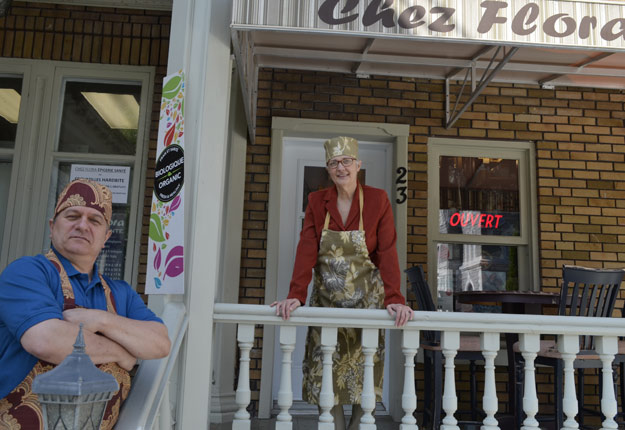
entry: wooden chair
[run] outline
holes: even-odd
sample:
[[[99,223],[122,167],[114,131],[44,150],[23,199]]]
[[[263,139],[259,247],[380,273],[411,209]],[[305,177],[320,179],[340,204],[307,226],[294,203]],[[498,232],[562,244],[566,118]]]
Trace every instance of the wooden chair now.
[[[562,283],[559,306],[558,315],[589,317],[611,317],[625,271],[618,269],[596,269],[565,265],[562,269]],[[554,368],[554,380],[555,410],[554,416],[557,430],[563,427],[563,411],[562,407],[563,393],[563,362],[555,340],[542,340],[535,362],[536,365],[550,366]],[[584,408],[584,369],[595,368],[602,369],[602,364],[594,349],[594,336],[580,336],[580,350],[574,362],[574,367],[577,371],[578,420],[583,426],[584,414],[589,411]],[[519,379],[522,378],[523,361],[518,352],[514,357],[517,365]],[[521,403],[522,393],[517,394],[518,411],[522,411]],[[519,380],[517,386],[522,387],[523,381]],[[517,352],[519,348],[515,346]]]
[[[422,340],[421,345],[424,351],[424,372],[425,376],[424,385],[424,414],[422,428],[439,429],[441,423],[443,374],[443,359],[439,331],[421,331]],[[461,335],[457,359],[469,360],[470,374],[470,411],[457,411],[458,415],[471,414],[471,421],[459,421],[458,424],[481,424],[477,417],[484,415],[478,412],[477,401],[476,360],[483,360],[480,340],[478,336]],[[426,280],[421,266],[415,266],[406,270],[411,288],[415,295],[419,311],[436,311],[430,288]]]

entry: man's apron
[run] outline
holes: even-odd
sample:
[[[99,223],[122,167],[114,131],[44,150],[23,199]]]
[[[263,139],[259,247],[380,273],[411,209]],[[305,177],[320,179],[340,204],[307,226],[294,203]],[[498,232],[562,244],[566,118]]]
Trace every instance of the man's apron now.
[[[54,368],[54,364],[39,360],[23,381],[10,393],[4,398],[0,400],[0,430],[44,430],[44,419],[37,395],[32,392],[32,386],[35,376],[46,372]],[[127,398],[130,388],[130,377],[128,372],[115,363],[106,363],[96,366],[101,370],[114,376],[120,387],[108,403],[104,415],[104,419],[99,429],[103,430],[112,429],[117,421],[121,404]],[[73,289],[66,272],[54,252],[50,249],[46,256],[59,272],[64,299],[64,310],[76,308]],[[100,275],[100,279],[105,293],[108,311],[116,314],[115,304],[111,291],[104,278]]]
[[[378,309],[383,308],[384,298],[384,291],[382,279],[377,268],[370,259],[365,239],[362,214],[364,198],[362,189],[359,185],[360,215],[359,230],[345,231],[333,231],[328,229],[330,218],[328,211],[320,241],[317,263],[314,272],[314,284],[309,306],[341,308]],[[333,380],[335,404],[360,404],[364,373],[364,358],[361,345],[361,329],[349,328],[339,328],[337,336],[337,349],[333,355]],[[303,399],[309,403],[318,405],[321,386],[323,354],[321,350],[321,327],[310,327],[307,336],[305,356],[303,362]],[[384,331],[381,330],[378,349],[374,355],[374,388],[377,400],[381,400],[383,380],[384,352]]]

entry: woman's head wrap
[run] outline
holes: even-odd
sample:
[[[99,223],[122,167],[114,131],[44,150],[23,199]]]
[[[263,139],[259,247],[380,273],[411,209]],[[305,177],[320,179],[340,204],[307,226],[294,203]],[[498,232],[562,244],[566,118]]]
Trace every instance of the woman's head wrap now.
[[[339,137],[335,137],[328,140],[324,143],[325,153],[326,159],[326,163],[333,158],[339,156],[349,156],[358,159],[358,141],[352,137],[340,136]]]
[[[88,207],[99,211],[104,217],[107,224],[110,224],[112,212],[112,194],[109,188],[96,182],[86,179],[76,179],[68,184],[59,195],[55,209],[54,218],[65,209],[76,206]]]

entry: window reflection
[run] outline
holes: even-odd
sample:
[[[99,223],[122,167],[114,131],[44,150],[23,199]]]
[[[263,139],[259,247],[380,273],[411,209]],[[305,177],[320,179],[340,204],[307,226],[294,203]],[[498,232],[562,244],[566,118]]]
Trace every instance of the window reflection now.
[[[476,235],[497,235],[516,236],[520,235],[519,203],[519,187],[518,160],[495,158],[441,156],[440,161],[440,187],[439,232]]]
[[[453,306],[453,291],[495,291],[518,290],[518,262],[517,247],[512,246],[440,243],[437,247],[437,269],[438,303],[442,309],[451,310]]]
[[[0,148],[14,148],[19,117],[19,112],[21,101],[21,97],[22,79],[15,77],[0,77]]]
[[[66,82],[63,103],[63,110],[58,147],[58,151],[69,152],[80,152],[131,155],[135,155],[139,119],[141,86],[126,84],[110,84],[87,82]]]

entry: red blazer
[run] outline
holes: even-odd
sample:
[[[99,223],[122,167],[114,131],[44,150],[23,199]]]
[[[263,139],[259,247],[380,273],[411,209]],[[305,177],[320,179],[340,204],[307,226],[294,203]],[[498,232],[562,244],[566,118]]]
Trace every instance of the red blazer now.
[[[359,193],[356,189],[346,224],[344,226],[337,207],[337,192],[335,186],[309,194],[303,227],[300,235],[288,298],[296,298],[304,305],[307,295],[307,288],[312,277],[312,270],[316,265],[321,235],[326,214],[329,210],[330,216],[329,230],[338,231],[358,230],[359,225]],[[400,291],[400,273],[396,245],[396,234],[391,206],[385,191],[380,189],[362,185],[364,196],[363,221],[367,246],[371,260],[379,270],[383,281],[385,294],[384,306],[391,304],[405,304],[405,299]]]

